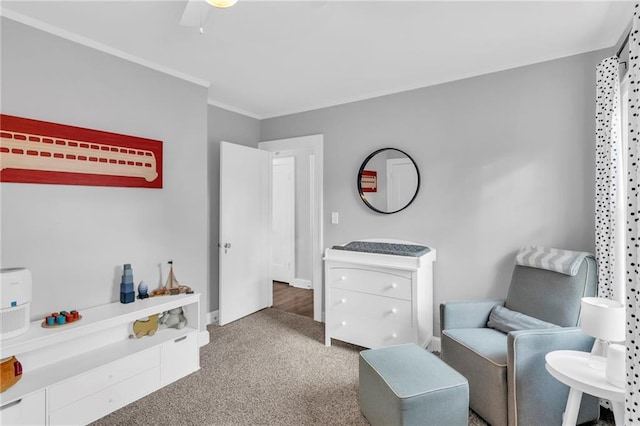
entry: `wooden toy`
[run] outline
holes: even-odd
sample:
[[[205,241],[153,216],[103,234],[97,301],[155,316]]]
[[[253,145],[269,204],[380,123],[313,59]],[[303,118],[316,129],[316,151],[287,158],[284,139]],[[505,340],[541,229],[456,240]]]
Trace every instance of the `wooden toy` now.
[[[133,273],[132,269],[131,264],[124,264],[123,269],[122,278],[120,288],[120,302],[125,304],[130,303],[135,301],[135,296],[133,280]]]
[[[46,317],[45,318],[42,323],[41,326],[45,328],[54,328],[70,324],[78,321],[82,319],[82,316],[75,309],[70,311],[66,311],[54,312]]]
[[[144,319],[138,320],[133,323],[133,332],[134,334],[129,337],[132,338],[141,338],[145,336],[145,335],[152,336],[155,334],[158,329],[158,320],[159,314],[154,314]]]
[[[151,297],[167,295],[177,295],[183,293],[192,294],[193,290],[189,286],[181,285],[176,278],[173,268],[173,261],[171,260],[167,263],[170,265],[170,269],[168,278],[164,287],[156,289],[151,292]]]
[[[143,281],[141,281],[138,286],[138,298],[140,299],[144,299],[149,297],[148,290],[148,285]]]

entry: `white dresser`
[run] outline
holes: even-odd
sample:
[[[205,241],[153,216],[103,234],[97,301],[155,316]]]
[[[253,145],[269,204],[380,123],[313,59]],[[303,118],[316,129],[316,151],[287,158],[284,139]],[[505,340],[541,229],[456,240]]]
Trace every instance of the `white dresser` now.
[[[330,346],[332,338],[369,348],[374,348],[405,343],[415,343],[425,348],[429,344],[433,336],[433,263],[436,259],[436,250],[430,247],[427,253],[417,256],[409,256],[353,251],[331,248],[325,250],[325,345]],[[416,246],[420,244],[405,241],[379,239],[362,241]]]
[[[23,367],[22,379],[0,394],[0,425],[55,425],[88,424],[199,369],[200,294],[183,295],[155,297],[126,304],[117,302],[79,311],[83,317],[79,322],[53,329],[41,328],[41,320],[32,322],[27,333],[0,342],[0,359],[15,354]],[[181,329],[169,328],[139,339],[129,338],[135,320],[176,308],[182,307],[188,325]]]

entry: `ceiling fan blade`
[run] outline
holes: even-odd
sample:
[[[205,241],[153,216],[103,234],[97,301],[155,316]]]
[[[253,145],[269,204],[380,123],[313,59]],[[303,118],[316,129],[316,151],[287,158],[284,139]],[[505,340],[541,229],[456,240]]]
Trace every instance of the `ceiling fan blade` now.
[[[180,20],[180,24],[184,26],[195,27],[199,26],[205,22],[211,7],[202,0],[187,0],[186,5],[184,11]]]

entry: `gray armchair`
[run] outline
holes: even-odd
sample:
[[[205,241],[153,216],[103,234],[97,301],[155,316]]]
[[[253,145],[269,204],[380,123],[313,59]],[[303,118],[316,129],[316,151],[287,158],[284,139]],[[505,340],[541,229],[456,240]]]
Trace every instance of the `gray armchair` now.
[[[470,407],[493,426],[510,425],[560,425],[569,389],[550,375],[545,368],[545,354],[555,350],[569,350],[590,351],[594,340],[579,329],[580,299],[587,296],[595,296],[597,284],[597,266],[593,257],[584,257],[575,276],[531,267],[515,265],[506,300],[468,301],[444,302],[440,307],[441,333],[441,358],[469,380]],[[508,309],[546,322],[552,328],[528,329],[506,333],[487,326],[491,311],[497,305],[503,305]],[[598,419],[599,405],[596,398],[584,395],[577,423]]]

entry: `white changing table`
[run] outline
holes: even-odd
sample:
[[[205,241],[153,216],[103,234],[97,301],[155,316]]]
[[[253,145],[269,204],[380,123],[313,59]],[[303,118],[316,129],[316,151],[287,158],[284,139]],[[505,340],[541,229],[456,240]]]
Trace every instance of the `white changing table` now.
[[[325,250],[325,344],[330,347],[332,338],[369,348],[374,348],[413,342],[424,348],[431,342],[433,335],[433,263],[436,259],[436,250],[429,247],[429,251],[419,256],[412,256],[354,251],[331,248]],[[359,241],[412,245],[424,245],[405,241],[381,239]]]

